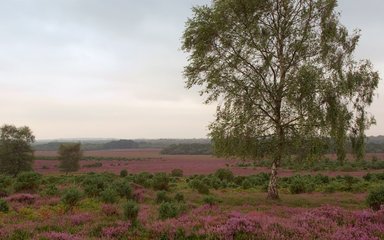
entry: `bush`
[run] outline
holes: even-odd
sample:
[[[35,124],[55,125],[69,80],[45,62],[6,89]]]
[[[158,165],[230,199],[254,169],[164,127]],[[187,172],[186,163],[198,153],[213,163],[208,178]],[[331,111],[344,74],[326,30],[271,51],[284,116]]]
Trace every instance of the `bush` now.
[[[88,174],[84,179],[82,183],[83,188],[88,197],[96,197],[100,196],[101,192],[102,192],[109,187],[109,182],[110,184],[113,180],[110,175],[102,174]]]
[[[107,188],[107,189],[101,192],[100,195],[101,200],[105,203],[116,203],[118,200],[118,194],[116,190],[112,188]]]
[[[5,199],[0,199],[0,212],[7,213],[9,211],[9,207],[7,201],[3,200]]]
[[[209,195],[210,196],[205,196],[203,199],[203,201],[205,204],[214,205],[220,202],[218,199],[213,196]]]
[[[185,199],[183,194],[181,193],[176,193],[174,197],[175,201],[180,202],[184,202]]]
[[[129,200],[124,206],[124,217],[129,220],[131,220],[132,223],[136,222],[139,210],[139,206],[138,205],[135,201],[131,200]]]
[[[156,173],[153,178],[153,186],[154,190],[168,190],[169,188],[169,178],[166,173]]]
[[[68,210],[72,209],[74,207],[78,204],[81,199],[82,195],[80,191],[78,189],[74,188],[69,188],[71,189],[67,189],[61,198],[61,200]]]
[[[164,202],[160,205],[159,210],[159,218],[162,219],[174,218],[175,217],[179,214],[179,210],[178,206],[174,203],[170,202]]]
[[[11,177],[9,176],[0,174],[0,191],[3,190],[4,190],[8,187],[11,186],[13,181]]]
[[[173,169],[171,172],[171,176],[176,177],[182,177],[183,175],[183,170],[181,169]]]
[[[228,169],[218,169],[215,173],[214,175],[219,178],[219,179],[223,181],[224,180],[225,180],[229,182],[233,181],[234,177],[233,173]]]
[[[16,191],[23,191],[21,190],[29,191],[33,191],[37,190],[41,182],[41,175],[37,173],[33,172],[22,172],[17,176],[16,181],[14,186]]]
[[[196,190],[201,194],[209,194],[209,187],[204,183],[200,180],[196,178],[194,179],[193,180],[189,182],[189,184],[191,188]]]
[[[166,202],[170,201],[169,197],[167,196],[167,192],[165,191],[158,191],[156,195],[156,203],[159,203]]]
[[[133,180],[134,183],[141,185],[147,188],[151,187],[152,183],[152,181],[153,175],[149,173],[145,172],[143,172],[136,175],[134,175]]]
[[[366,199],[366,201],[370,208],[371,208],[376,211],[379,210],[380,210],[380,206],[384,204],[384,188],[382,185],[381,187],[371,191],[368,195]]]
[[[117,191],[117,192],[120,196],[121,197],[126,197],[124,198],[128,199],[132,198],[132,189],[129,182],[127,181],[119,181],[115,183],[115,187]]]
[[[47,185],[44,189],[43,194],[47,196],[53,196],[58,194],[59,192],[58,187],[57,189],[56,185],[52,184]]]
[[[297,194],[304,193],[305,191],[305,183],[302,179],[298,178],[297,178],[293,179],[293,180],[289,186],[289,189],[292,194]]]
[[[125,177],[129,174],[128,173],[126,169],[122,170],[120,172],[120,177]]]
[[[242,183],[241,185],[243,189],[248,189],[252,187],[252,183],[249,179],[245,179]]]

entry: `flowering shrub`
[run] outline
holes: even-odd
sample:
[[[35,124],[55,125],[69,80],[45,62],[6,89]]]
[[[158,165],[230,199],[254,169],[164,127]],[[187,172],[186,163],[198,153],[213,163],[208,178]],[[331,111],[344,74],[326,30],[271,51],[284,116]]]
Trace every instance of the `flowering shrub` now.
[[[30,194],[26,193],[16,193],[18,194],[14,194],[6,198],[9,202],[17,202],[23,204],[29,204],[27,205],[33,204],[36,200],[37,199],[37,195]]]
[[[92,216],[90,214],[86,213],[80,213],[82,214],[71,215],[69,218],[70,221],[72,225],[80,225],[91,221],[92,220]]]
[[[117,207],[115,205],[111,204],[103,204],[101,208],[102,213],[106,215],[107,216],[111,216],[120,214],[118,212],[118,211]]]
[[[49,232],[41,234],[41,238],[39,239],[54,240],[81,240],[81,238],[74,235],[72,235],[68,233],[60,232]]]
[[[121,236],[128,231],[131,225],[131,223],[129,222],[118,222],[112,226],[104,227],[102,230],[102,234],[104,237],[111,238],[115,238]]]

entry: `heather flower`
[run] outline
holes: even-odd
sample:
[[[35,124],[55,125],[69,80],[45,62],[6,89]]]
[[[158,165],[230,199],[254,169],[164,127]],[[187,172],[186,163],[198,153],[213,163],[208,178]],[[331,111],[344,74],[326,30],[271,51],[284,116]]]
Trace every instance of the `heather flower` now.
[[[86,213],[81,213],[83,214],[78,214],[70,216],[69,219],[72,225],[80,225],[91,221],[92,218],[90,214]]]
[[[103,212],[106,216],[110,216],[117,215],[119,214],[118,210],[116,206],[112,204],[103,204],[101,208],[102,214]]]
[[[131,225],[131,223],[129,222],[118,222],[118,223],[112,226],[104,227],[102,230],[102,235],[105,237],[109,238],[113,238],[121,236],[126,233],[129,229]]]
[[[70,233],[58,232],[49,232],[41,234],[41,236],[50,240],[80,240],[83,239],[74,235],[68,234]]]

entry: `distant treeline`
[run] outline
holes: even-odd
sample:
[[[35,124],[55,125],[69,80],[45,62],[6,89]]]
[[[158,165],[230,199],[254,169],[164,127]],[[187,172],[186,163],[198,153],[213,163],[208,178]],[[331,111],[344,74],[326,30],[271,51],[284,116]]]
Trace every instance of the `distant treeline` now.
[[[65,143],[76,142],[81,142],[83,150],[97,150],[120,149],[126,149],[143,148],[141,149],[150,148],[162,148],[162,149],[174,144],[192,144],[196,143],[201,144],[209,144],[211,140],[207,139],[149,139],[127,140],[123,139],[119,140],[79,140],[74,139],[66,141],[52,141],[38,142],[33,145],[34,150],[47,151],[57,151],[60,145]]]
[[[201,144],[197,143],[193,143],[191,144],[173,144],[165,148],[161,151],[161,154],[165,154],[176,155],[180,154],[191,155],[211,155],[212,153],[212,147],[210,143]]]

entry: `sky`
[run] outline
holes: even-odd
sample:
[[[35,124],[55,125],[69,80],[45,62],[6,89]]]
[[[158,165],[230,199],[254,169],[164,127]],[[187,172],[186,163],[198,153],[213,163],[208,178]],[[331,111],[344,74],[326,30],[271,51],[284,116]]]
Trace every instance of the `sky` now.
[[[209,4],[209,0],[54,0],[0,0],[0,124],[13,124],[17,126],[29,126],[37,139],[73,138],[203,138],[207,136],[209,123],[213,121],[216,108],[215,104],[205,105],[202,98],[198,93],[198,87],[187,91],[182,74],[183,68],[187,63],[187,55],[181,51],[181,38],[187,18],[192,15],[191,6]],[[384,43],[384,0],[340,0],[338,9],[341,13],[341,22],[351,30],[359,28],[362,36],[356,54],[356,58],[370,59],[382,78],[384,77]],[[384,85],[382,80],[370,110],[376,117],[377,124],[368,131],[368,135],[384,135]]]

